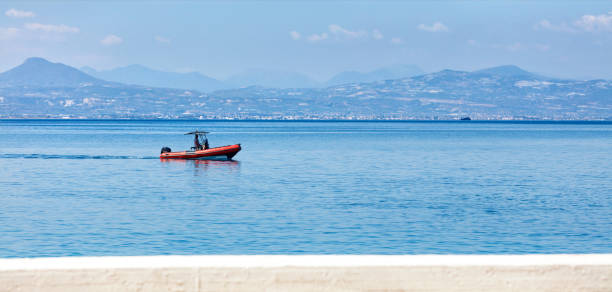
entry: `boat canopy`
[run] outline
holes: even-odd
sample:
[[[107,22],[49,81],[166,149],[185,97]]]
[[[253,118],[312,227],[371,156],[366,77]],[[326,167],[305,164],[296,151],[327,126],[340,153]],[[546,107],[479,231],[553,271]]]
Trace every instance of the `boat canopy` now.
[[[196,131],[185,133],[185,135],[197,135],[195,134],[201,135],[205,135],[211,132],[201,131],[198,130]]]

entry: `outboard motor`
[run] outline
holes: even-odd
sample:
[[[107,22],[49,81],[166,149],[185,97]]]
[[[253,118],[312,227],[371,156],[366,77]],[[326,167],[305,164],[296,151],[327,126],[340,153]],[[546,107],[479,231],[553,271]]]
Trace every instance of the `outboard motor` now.
[[[161,152],[162,154],[167,152],[171,152],[171,148],[167,147],[163,147],[161,150]]]

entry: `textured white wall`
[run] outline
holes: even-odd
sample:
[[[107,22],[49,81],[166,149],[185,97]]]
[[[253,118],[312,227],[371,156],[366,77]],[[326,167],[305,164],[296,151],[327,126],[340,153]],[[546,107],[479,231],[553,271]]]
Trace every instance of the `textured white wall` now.
[[[235,291],[420,291],[427,290],[450,291],[612,291],[612,255],[538,255],[498,256],[416,255],[412,256],[174,256],[132,257],[0,259],[0,291]]]

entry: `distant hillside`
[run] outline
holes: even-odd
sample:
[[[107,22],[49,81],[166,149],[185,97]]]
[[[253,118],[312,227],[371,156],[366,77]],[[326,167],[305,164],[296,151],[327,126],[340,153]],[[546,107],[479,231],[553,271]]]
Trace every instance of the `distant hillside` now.
[[[231,76],[225,82],[234,86],[235,87],[259,86],[277,88],[298,88],[317,87],[321,85],[316,81],[305,75],[300,73],[292,72],[273,71],[258,69],[251,69],[244,72]]]
[[[74,68],[60,63],[53,63],[41,58],[29,58],[22,64],[12,69],[0,74],[0,86],[4,87],[13,86],[38,86],[61,87],[75,87],[86,84],[92,84],[101,85],[111,83],[106,81],[98,79]]]
[[[310,88],[323,87],[351,83],[356,83],[403,78],[423,74],[422,70],[414,65],[402,65],[387,67],[365,73],[353,71],[347,71],[338,74],[328,81],[321,83],[301,73],[293,72],[274,71],[259,69],[251,69],[231,76],[223,81],[212,78],[197,72],[185,73],[168,72],[151,69],[141,65],[130,65],[109,70],[97,70],[87,66],[80,68],[83,72],[100,79],[128,84],[151,86],[157,87],[189,89],[205,92],[211,92],[216,90],[255,86],[260,86],[272,88]]]
[[[391,66],[368,72],[347,71],[339,73],[326,82],[329,87],[330,86],[351,83],[360,83],[404,78],[424,74],[424,71],[416,65],[399,65],[395,66]]]
[[[168,72],[164,71],[154,70],[141,65],[130,65],[128,66],[115,68],[110,70],[103,70],[99,71],[87,66],[80,69],[91,75],[101,79],[129,84],[134,84],[159,87],[189,89],[205,92],[211,92],[216,90],[254,86],[260,86],[276,88],[294,88],[317,87],[322,85],[306,75],[294,72],[271,71],[267,70],[252,69],[238,74],[233,75],[223,81],[212,78],[197,72],[185,73]]]
[[[455,119],[468,115],[473,119],[612,119],[612,81],[602,80],[590,80],[584,81],[555,79],[537,75],[513,66],[496,67],[472,72],[448,70],[404,78],[338,85],[325,88],[270,88],[254,86],[204,93],[195,90],[177,89],[125,84],[101,80],[68,66],[35,58],[29,59],[23,64],[0,75],[0,118],[12,117],[23,118],[53,118],[72,117],[95,118],[137,118],[296,119]]]
[[[98,71],[90,67],[83,67],[81,70],[91,75],[101,79],[129,84],[133,84],[158,87],[173,88],[190,89],[208,92],[231,87],[223,82],[196,72],[186,73],[167,72],[155,70],[139,65],[128,65],[130,66],[116,68],[111,70]]]
[[[214,94],[219,97],[247,97],[251,100],[255,99],[266,100],[268,108],[271,104],[283,104],[283,112],[296,113],[306,116],[326,113],[330,116],[343,117],[397,118],[402,119],[420,118],[425,119],[453,119],[468,115],[474,119],[612,119],[612,81],[602,80],[579,81],[575,80],[563,80],[539,76],[514,66],[503,66],[471,72],[448,70],[405,78],[373,82],[344,84],[323,89],[279,90],[253,88],[218,92]]]
[[[528,78],[547,78],[542,76],[526,71],[522,69],[517,66],[511,65],[505,65],[503,66],[499,66],[475,71],[472,73],[479,74],[486,74],[491,75],[511,77]]]

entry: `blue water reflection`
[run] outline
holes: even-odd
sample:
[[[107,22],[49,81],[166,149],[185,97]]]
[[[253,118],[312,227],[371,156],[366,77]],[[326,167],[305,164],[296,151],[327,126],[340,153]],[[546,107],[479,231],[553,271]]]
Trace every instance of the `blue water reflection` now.
[[[425,122],[231,122],[185,121],[22,121],[0,121],[0,257],[96,255],[219,254],[300,254],[526,253],[589,253],[612,252],[612,124],[604,122],[578,123]],[[231,161],[162,161],[158,157],[161,146],[170,146],[173,150],[188,149],[193,141],[182,133],[195,129],[210,130],[211,147],[241,143],[244,149]]]

